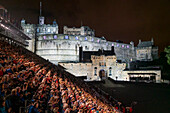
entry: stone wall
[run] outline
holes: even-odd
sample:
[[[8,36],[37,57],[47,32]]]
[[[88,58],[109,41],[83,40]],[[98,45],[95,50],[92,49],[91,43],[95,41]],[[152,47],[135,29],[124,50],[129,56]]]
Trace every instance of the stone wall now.
[[[127,44],[114,42],[110,42],[102,39],[102,38],[87,36],[78,36],[68,35],[59,34],[55,35],[44,35],[47,37],[44,39],[43,35],[42,35],[38,37],[37,46],[37,54],[41,56],[46,59],[48,59],[52,62],[56,64],[59,62],[74,61],[78,61],[79,59],[79,47],[83,46],[83,51],[97,51],[102,48],[105,50],[111,50],[111,47],[114,46],[115,52],[118,60],[120,60],[128,62],[131,58],[135,58],[135,53],[133,48],[134,48],[131,44]]]
[[[160,83],[161,81],[161,70],[124,70],[126,65],[123,63],[115,63],[111,62],[110,65],[107,63],[106,62],[106,67],[102,67],[98,65],[99,63],[97,60],[96,65],[92,63],[60,63],[58,64],[62,66],[67,69],[65,70],[69,72],[72,74],[77,77],[83,77],[81,76],[87,77],[87,81],[99,81],[102,79],[99,76],[99,74],[100,70],[104,70],[106,72],[106,76],[114,80],[121,81],[130,81],[130,77],[134,77],[132,76],[139,77],[149,77],[153,75],[149,74],[150,73],[154,73],[156,75],[154,75],[156,79],[155,81],[156,83]],[[97,67],[96,70],[96,76],[95,73],[95,67]],[[129,75],[129,73],[134,73],[133,75]],[[112,67],[111,71],[111,75],[110,72],[110,67]],[[149,73],[148,74],[143,74],[145,73]]]
[[[76,76],[77,77],[87,76],[91,76],[93,71],[92,64],[90,63],[60,63],[58,64],[62,66],[67,69],[65,70]]]
[[[125,63],[117,63],[116,60],[116,56],[106,56],[102,55],[100,56],[96,56],[92,55],[91,57],[92,63],[59,63],[59,65],[63,66],[69,72],[77,77],[83,76],[87,76],[87,80],[92,81],[100,81],[101,79],[99,74],[101,70],[104,70],[106,75],[105,76],[105,77],[109,77],[115,80],[116,80],[117,77],[117,80],[126,80],[127,76],[125,74],[124,76],[123,70],[125,69],[126,65]]]

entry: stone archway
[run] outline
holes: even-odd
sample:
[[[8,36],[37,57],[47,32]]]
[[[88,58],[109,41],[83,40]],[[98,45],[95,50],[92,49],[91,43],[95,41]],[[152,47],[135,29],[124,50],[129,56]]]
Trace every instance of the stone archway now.
[[[103,69],[102,68],[99,72],[99,76],[101,79],[102,80],[108,79],[107,78],[107,71]]]

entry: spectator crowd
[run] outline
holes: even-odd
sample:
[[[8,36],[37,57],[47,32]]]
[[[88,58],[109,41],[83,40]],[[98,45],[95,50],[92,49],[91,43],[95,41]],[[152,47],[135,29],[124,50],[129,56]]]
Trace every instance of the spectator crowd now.
[[[0,113],[19,113],[24,112],[33,113],[92,113],[114,113],[127,112],[122,106],[120,109],[120,104],[116,102],[112,103],[110,98],[106,98],[100,94],[97,90],[80,79],[75,77],[56,66],[41,58],[34,54],[19,46],[15,46],[1,41],[0,46]],[[23,112],[22,109],[20,108],[24,108]]]

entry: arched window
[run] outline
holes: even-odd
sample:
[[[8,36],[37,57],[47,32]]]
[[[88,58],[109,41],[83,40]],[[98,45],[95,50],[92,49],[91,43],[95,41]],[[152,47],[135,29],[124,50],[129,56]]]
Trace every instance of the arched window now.
[[[94,76],[97,76],[97,67],[94,67]]]
[[[112,67],[109,67],[109,76],[112,76]]]

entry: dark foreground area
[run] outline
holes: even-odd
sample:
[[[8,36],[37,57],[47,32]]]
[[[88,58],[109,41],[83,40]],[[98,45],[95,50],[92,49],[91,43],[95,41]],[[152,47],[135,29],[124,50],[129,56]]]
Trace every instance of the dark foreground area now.
[[[138,83],[120,82],[116,82],[108,80],[107,79],[105,83],[101,83],[97,82],[91,83],[94,85],[101,88],[102,90],[106,92],[114,98],[121,102],[127,106],[131,106],[133,103],[134,107],[134,113],[170,113],[170,85],[165,84],[143,83]]]

